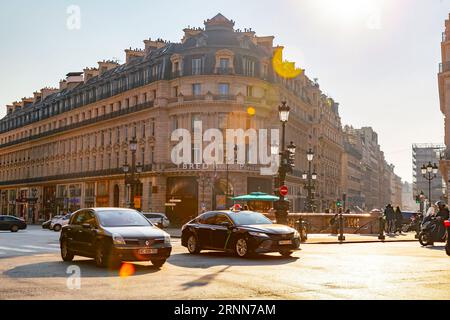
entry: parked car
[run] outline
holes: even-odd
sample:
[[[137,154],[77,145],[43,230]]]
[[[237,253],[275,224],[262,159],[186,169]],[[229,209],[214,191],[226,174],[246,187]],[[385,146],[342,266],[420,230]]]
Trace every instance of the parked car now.
[[[27,225],[25,221],[19,218],[12,216],[7,216],[4,215],[0,216],[0,230],[9,230],[12,232],[18,232],[19,230],[23,230],[27,228]]]
[[[97,266],[102,267],[115,264],[121,261],[150,261],[157,267],[161,267],[166,261],[170,255],[172,250],[170,235],[155,226],[136,210],[119,208],[96,208],[94,209],[82,209],[75,212],[67,225],[62,228],[60,239],[61,256],[64,261],[72,261],[75,255],[94,258]]]
[[[66,214],[68,215],[61,216],[58,218],[53,218],[51,222],[50,227],[49,229],[55,231],[55,232],[59,232],[62,228],[63,226],[67,225],[71,216],[71,214]]]
[[[246,257],[254,253],[259,253],[278,252],[285,257],[289,256],[295,251],[299,249],[300,243],[300,235],[298,231],[287,226],[275,224],[270,220],[260,213],[249,211],[233,212],[235,211],[213,211],[202,214],[182,227],[182,245],[186,247],[191,254],[197,254],[203,249],[233,252],[240,257]]]
[[[42,226],[43,229],[48,229],[50,228],[51,220],[50,218],[50,220],[44,221],[41,226]]]
[[[144,216],[155,225],[160,226],[163,228],[165,228],[169,227],[170,223],[169,219],[167,217],[164,213],[143,213]]]

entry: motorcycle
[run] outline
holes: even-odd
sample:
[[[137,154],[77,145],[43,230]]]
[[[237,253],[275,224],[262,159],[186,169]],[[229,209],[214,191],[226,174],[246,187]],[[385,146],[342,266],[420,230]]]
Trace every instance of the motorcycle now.
[[[422,246],[432,245],[436,242],[447,242],[447,233],[443,222],[441,218],[433,216],[429,216],[424,219],[421,226],[421,230],[419,234],[419,241]]]
[[[419,230],[420,232],[421,219],[422,221],[423,217],[421,214],[417,213],[415,215],[411,216],[410,221],[411,222],[402,225],[402,232],[406,233]]]
[[[446,253],[449,257],[450,255],[450,236],[449,238],[450,231],[450,221],[448,220],[447,219],[444,223],[444,225],[447,231],[447,240],[445,248],[446,249]]]

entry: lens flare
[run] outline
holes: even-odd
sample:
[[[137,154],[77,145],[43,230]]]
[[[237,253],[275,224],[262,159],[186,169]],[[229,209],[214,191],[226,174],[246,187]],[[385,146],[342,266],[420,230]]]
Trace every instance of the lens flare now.
[[[283,48],[279,48],[275,49],[274,54],[272,61],[273,68],[274,70],[280,77],[290,79],[298,77],[304,70],[295,67],[295,62],[283,61]]]
[[[123,263],[121,267],[119,273],[119,274],[121,278],[126,278],[132,276],[135,272],[135,268],[133,264],[127,263]]]

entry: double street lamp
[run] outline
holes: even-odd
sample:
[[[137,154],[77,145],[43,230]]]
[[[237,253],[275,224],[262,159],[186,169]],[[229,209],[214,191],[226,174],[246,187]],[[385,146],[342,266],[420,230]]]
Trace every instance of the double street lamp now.
[[[137,187],[140,183],[138,176],[143,171],[143,167],[140,163],[136,164],[136,160],[137,142],[136,137],[133,137],[129,144],[130,149],[132,156],[131,167],[127,164],[127,159],[125,159],[125,163],[122,168],[122,169],[125,174],[125,186],[130,186],[130,196],[129,207],[134,210],[135,206],[135,196],[137,189]]]
[[[433,165],[430,161],[427,165],[424,164],[421,168],[421,172],[424,178],[428,181],[429,201],[431,204],[432,199],[431,198],[431,181],[435,179],[437,176],[438,171],[438,167],[435,162]]]
[[[303,180],[307,180],[308,182],[307,186],[305,187],[307,190],[307,196],[306,211],[309,212],[313,212],[313,192],[314,188],[313,181],[317,181],[317,174],[316,172],[312,172],[312,162],[314,158],[314,153],[311,148],[307,153],[308,167],[308,172],[304,172],[302,175]]]
[[[276,204],[276,217],[277,223],[283,224],[287,224],[287,220],[289,204],[285,199],[285,195],[280,191],[280,187],[285,186],[286,177],[287,173],[291,173],[293,169],[294,165],[296,146],[292,141],[286,148],[286,125],[289,119],[290,108],[284,100],[279,107],[279,119],[282,125],[282,137],[281,150],[279,150],[278,146],[273,146],[271,149],[271,153],[276,156],[277,154],[281,156],[281,163],[279,167],[278,174],[278,189],[279,199]]]

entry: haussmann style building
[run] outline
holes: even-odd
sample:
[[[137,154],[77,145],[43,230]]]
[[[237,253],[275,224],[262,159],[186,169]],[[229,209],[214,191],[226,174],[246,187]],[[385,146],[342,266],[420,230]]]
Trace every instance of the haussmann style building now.
[[[258,36],[250,29],[240,30],[234,28],[234,22],[219,14],[204,22],[204,28],[186,28],[181,43],[172,43],[161,40],[145,40],[143,49],[125,49],[126,61],[123,65],[113,61],[100,61],[95,68],[87,68],[80,72],[70,72],[57,88],[45,88],[36,92],[33,96],[7,106],[7,114],[0,122],[0,207],[2,213],[24,217],[29,221],[40,221],[58,213],[72,211],[83,207],[128,206],[132,200],[136,208],[145,211],[166,212],[173,221],[184,221],[202,211],[229,206],[229,197],[256,191],[274,193],[274,176],[261,176],[259,164],[237,165],[229,164],[180,166],[173,163],[170,153],[177,142],[170,140],[173,130],[183,128],[193,132],[194,122],[202,121],[203,129],[216,128],[223,131],[228,128],[257,129],[279,128],[278,107],[283,100],[291,107],[291,115],[287,127],[287,142],[293,141],[297,146],[295,171],[287,177],[292,212],[305,209],[306,193],[301,173],[308,168],[306,153],[311,148],[316,154],[312,165],[319,175],[315,190],[314,207],[318,212],[332,205],[341,194],[341,160],[344,149],[338,104],[322,93],[318,83],[309,79],[304,72],[294,78],[288,79],[274,72],[272,61],[276,48],[273,36]],[[130,185],[125,183],[124,164],[132,165],[132,156],[142,170],[138,173],[139,183],[131,200]],[[136,151],[130,150],[130,142],[135,137],[137,142]],[[192,155],[202,151],[192,148]]]

